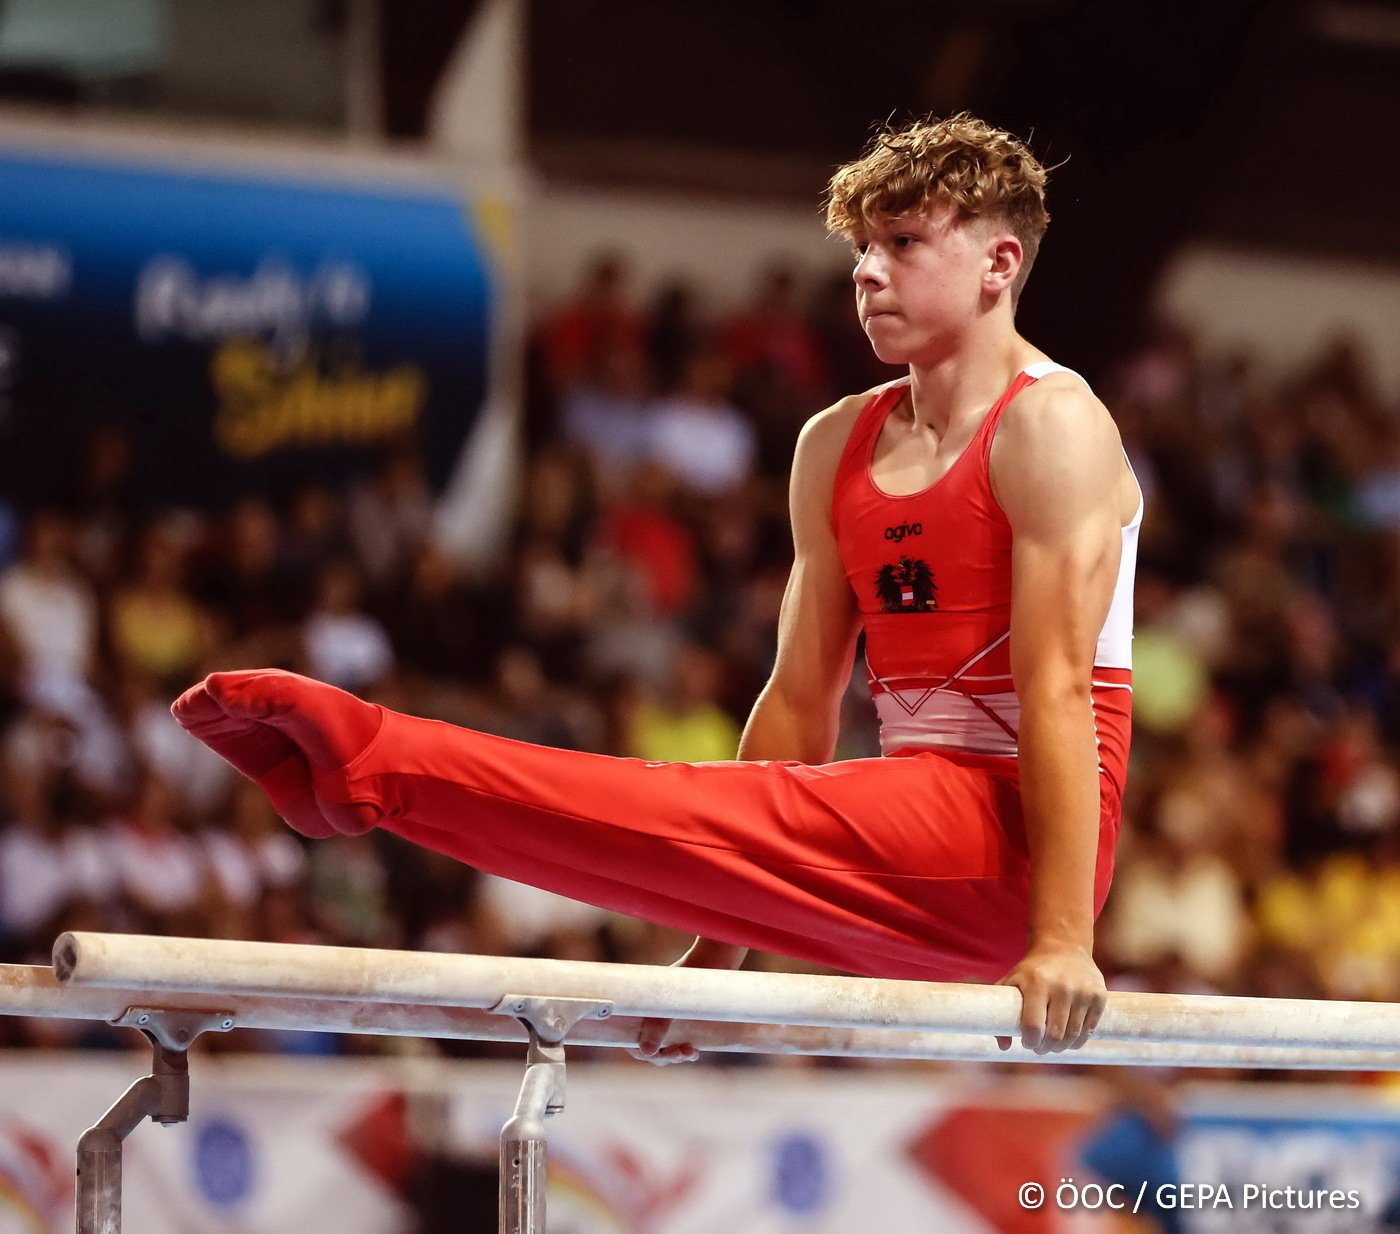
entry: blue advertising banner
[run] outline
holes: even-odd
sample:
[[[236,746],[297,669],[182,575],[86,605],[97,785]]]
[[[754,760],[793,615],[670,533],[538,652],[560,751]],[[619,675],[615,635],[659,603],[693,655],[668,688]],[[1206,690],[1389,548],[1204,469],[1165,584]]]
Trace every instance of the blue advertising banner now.
[[[1104,1208],[1149,1217],[1168,1234],[1361,1234],[1400,1230],[1400,1108],[1351,1098],[1337,1089],[1318,1089],[1315,1101],[1300,1092],[1251,1100],[1247,1088],[1212,1090],[1202,1085],[1195,1098],[1170,1115],[1167,1124],[1138,1110],[1116,1112],[1089,1128],[1080,1146],[1079,1161],[1090,1169],[1093,1182],[1071,1178],[1054,1199],[1064,1211]]]
[[[140,485],[157,501],[208,505],[297,474],[334,479],[362,465],[368,451],[407,440],[422,450],[433,483],[443,485],[486,398],[493,298],[491,262],[465,195],[438,185],[358,183],[129,165],[0,149],[0,485],[21,498],[41,501],[60,487],[78,440],[94,425],[115,426],[133,437]]]

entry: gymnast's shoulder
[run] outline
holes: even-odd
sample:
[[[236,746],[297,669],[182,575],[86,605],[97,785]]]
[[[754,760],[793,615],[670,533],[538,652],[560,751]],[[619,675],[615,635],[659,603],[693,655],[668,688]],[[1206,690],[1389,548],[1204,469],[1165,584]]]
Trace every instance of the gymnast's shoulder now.
[[[843,397],[808,419],[800,432],[796,448],[795,465],[810,469],[835,470],[851,433],[862,411],[872,399],[887,387],[881,385],[861,393]]]

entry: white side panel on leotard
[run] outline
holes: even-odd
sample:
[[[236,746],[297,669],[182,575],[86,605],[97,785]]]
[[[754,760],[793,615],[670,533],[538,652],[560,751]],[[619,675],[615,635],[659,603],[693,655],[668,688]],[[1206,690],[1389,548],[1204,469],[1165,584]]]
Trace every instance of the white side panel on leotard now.
[[[1099,635],[1094,664],[1100,667],[1130,670],[1132,666],[1133,612],[1133,590],[1139,531],[1144,511],[1144,502],[1139,484],[1139,501],[1137,511],[1128,525],[1122,528],[1122,548],[1119,567],[1109,612]],[[1027,366],[1024,372],[1037,379],[1054,372],[1064,372],[1076,377],[1089,388],[1089,383],[1077,372],[1057,363],[1047,361]]]

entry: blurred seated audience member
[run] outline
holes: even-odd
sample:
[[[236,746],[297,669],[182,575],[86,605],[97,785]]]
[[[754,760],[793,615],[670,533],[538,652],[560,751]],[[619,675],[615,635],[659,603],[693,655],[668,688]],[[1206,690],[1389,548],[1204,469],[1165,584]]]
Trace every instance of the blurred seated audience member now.
[[[648,453],[651,459],[670,470],[687,487],[703,495],[721,495],[747,481],[753,472],[757,450],[757,434],[748,419],[730,402],[731,372],[723,356],[711,349],[694,355],[687,363],[681,385],[675,394],[658,402],[649,434]]]
[[[470,893],[452,902],[435,904],[417,941],[418,948],[427,951],[488,955],[510,955],[511,949],[499,921],[483,904],[480,885],[486,877],[473,871],[474,876]]]
[[[1387,635],[1379,654],[1379,658],[1369,678],[1362,687],[1362,693],[1373,701],[1384,740],[1389,748],[1400,746],[1400,629]]]
[[[18,507],[12,499],[4,493],[0,493],[0,575],[7,571],[19,560],[23,535],[23,519]],[[0,631],[4,630],[3,623],[0,623]]]
[[[37,510],[26,523],[22,558],[0,576],[0,619],[19,653],[23,673],[28,679],[44,675],[71,681],[87,681],[95,666],[98,635],[98,607],[90,586],[73,563],[72,525],[55,510]]]
[[[524,543],[516,556],[513,588],[515,635],[529,643],[539,657],[548,676],[563,683],[575,679],[581,668],[580,652],[587,633],[600,617],[600,581],[595,566],[586,558],[576,562],[560,541],[546,534],[533,534]]]
[[[767,368],[752,368],[737,377],[732,392],[734,405],[741,410],[754,428],[756,443],[755,472],[769,482],[769,490],[786,494],[788,477],[798,436],[804,424],[818,410],[832,401],[824,391],[816,393],[796,391],[779,373]]]
[[[327,565],[320,574],[315,605],[303,625],[303,649],[310,676],[353,692],[362,691],[389,676],[395,667],[394,651],[388,635],[378,620],[362,609],[363,586],[357,566],[349,560],[340,560]]]
[[[1364,419],[1383,411],[1380,380],[1366,343],[1354,335],[1343,332],[1336,335],[1322,346],[1310,365],[1301,375],[1298,381],[1299,392],[1306,395],[1318,390],[1327,391],[1353,406]]]
[[[118,577],[132,531],[145,512],[147,503],[134,475],[135,451],[130,435],[114,425],[97,425],[80,439],[69,490],[64,495],[63,506],[74,522],[76,560],[92,582],[104,588]]]
[[[242,908],[254,908],[260,903],[266,890],[295,886],[306,876],[308,865],[305,852],[288,828],[282,824],[264,795],[251,783],[240,778],[233,788],[224,825],[205,829],[201,836],[209,866],[223,896],[229,903]]]
[[[286,623],[295,617],[294,604],[278,565],[281,554],[281,527],[272,507],[260,497],[244,497],[210,528],[203,543],[191,561],[191,592],[207,608],[215,612],[233,640],[242,640]]]
[[[673,685],[659,701],[644,700],[636,710],[630,742],[630,755],[651,761],[708,762],[735,759],[740,735],[738,723],[718,705],[723,668],[722,660],[712,649],[692,643],[684,645],[675,659]]]
[[[423,935],[434,923],[456,916],[475,902],[479,874],[440,854],[395,841],[382,842],[377,845],[377,853],[384,866],[389,907],[414,947],[420,946]]]
[[[1315,1000],[1327,997],[1326,989],[1319,973],[1315,956],[1307,950],[1278,945],[1265,939],[1250,952],[1231,992],[1253,997],[1305,999]]]
[[[1246,499],[1241,532],[1222,552],[1209,558],[1212,577],[1228,606],[1233,635],[1228,652],[1228,685],[1236,694],[1267,697],[1287,683],[1289,669],[1288,609],[1302,588],[1296,573],[1300,541],[1311,515],[1300,495],[1281,482],[1271,481],[1257,484]]]
[[[256,918],[258,924],[255,936],[265,941],[302,944],[325,944],[333,941],[315,922],[312,907],[312,893],[309,878],[298,883],[266,888],[257,909]]]
[[[574,384],[561,394],[561,423],[566,439],[586,454],[593,468],[596,484],[606,492],[621,485],[646,452],[651,404],[644,357],[638,349],[621,346],[607,350],[598,362],[595,379]]]
[[[525,646],[509,646],[497,657],[496,681],[486,722],[482,726],[494,734],[515,740],[559,748],[595,749],[602,738],[601,719],[590,706],[550,684],[536,654]]]
[[[818,285],[810,318],[814,338],[829,373],[828,387],[815,401],[824,406],[842,396],[860,392],[902,375],[901,370],[881,363],[875,355],[853,309],[853,286],[849,273],[835,273],[823,279]],[[809,414],[819,409],[814,405]]]
[[[1194,971],[1182,956],[1170,951],[1162,953],[1154,962],[1118,973],[1109,983],[1110,989],[1137,992],[1200,994],[1214,994],[1222,992],[1220,987],[1206,980]]]
[[[644,319],[628,302],[628,272],[623,258],[611,252],[597,255],[587,269],[577,294],[545,317],[538,335],[548,378],[557,392],[596,378],[601,359],[609,351],[621,348],[640,353],[645,348],[646,326]]]
[[[131,754],[140,765],[148,768],[173,788],[196,813],[208,816],[223,801],[234,783],[243,783],[230,766],[200,742],[194,739],[170,715],[171,691],[160,691],[147,675],[128,668],[117,672],[114,687],[116,715],[125,731]]]
[[[687,283],[677,280],[667,284],[658,291],[651,305],[647,330],[647,357],[656,389],[661,395],[673,392],[681,380],[686,362],[701,346],[705,337],[705,327],[700,317],[696,294]]]
[[[1183,633],[1176,619],[1178,594],[1167,579],[1148,568],[1141,573],[1135,589],[1135,623],[1133,649],[1133,703],[1135,728],[1166,736],[1184,730],[1207,702],[1210,688],[1209,666],[1199,646]]]
[[[1188,400],[1193,382],[1196,354],[1194,341],[1187,330],[1169,321],[1158,321],[1152,325],[1144,342],[1117,366],[1109,383],[1121,399],[1157,411],[1171,411]]]
[[[1136,968],[1152,966],[1166,956],[1180,956],[1193,973],[1215,983],[1229,983],[1252,938],[1241,885],[1230,865],[1208,847],[1181,842],[1167,828],[1154,832],[1140,832],[1132,837],[1116,880],[1103,932],[1105,947],[1117,962]]]
[[[200,846],[187,831],[180,816],[181,804],[171,787],[151,772],[142,773],[130,802],[113,817],[107,826],[112,864],[124,895],[151,919],[156,932],[181,932],[167,928],[197,906],[210,888],[212,876]]]
[[[372,476],[353,485],[348,502],[348,520],[355,554],[373,588],[395,587],[407,562],[411,562],[431,531],[434,501],[419,455],[409,448],[399,448],[387,455]]]
[[[808,322],[798,299],[797,274],[787,265],[774,264],[762,273],[755,296],[748,306],[728,318],[721,327],[719,345],[732,370],[739,378],[755,368],[775,373],[787,388],[813,401],[828,387],[828,374],[817,337]]]
[[[111,646],[120,662],[173,687],[183,688],[210,642],[210,625],[184,586],[185,549],[169,525],[158,523],[148,527],[141,537],[131,581],[118,589],[112,599],[109,620]]]
[[[1171,752],[1158,763],[1155,776],[1138,785],[1151,793],[1146,805],[1137,807],[1143,816],[1141,824],[1168,833],[1178,848],[1210,850],[1230,863],[1240,878],[1262,867],[1281,844],[1284,829],[1269,786],[1257,778],[1257,766],[1238,753],[1238,708],[1230,698],[1217,693],[1206,700],[1184,731],[1174,735]]]
[[[600,675],[596,682],[596,695],[599,699],[601,728],[599,752],[618,757],[631,757],[633,735],[638,711],[645,697],[645,690],[635,674],[624,669]],[[675,655],[673,651],[667,658],[668,664]]]
[[[389,914],[387,870],[378,853],[375,836],[338,836],[335,843],[313,845],[310,856],[310,888],[313,919],[326,936],[336,944],[391,948],[403,945],[398,923]]]
[[[1392,534],[1400,530],[1400,427],[1388,424],[1378,433],[1374,448],[1363,462],[1361,476],[1356,496],[1357,512],[1366,525]]]
[[[129,791],[133,769],[125,733],[101,696],[87,682],[53,673],[45,673],[29,679],[26,700],[28,707],[5,734],[6,747],[35,767],[70,777],[77,792],[98,798]]]
[[[485,681],[502,639],[510,632],[505,600],[489,587],[473,588],[453,560],[430,543],[423,545],[413,563],[405,591],[383,610],[399,666],[427,677],[474,683]]]
[[[562,933],[594,930],[608,921],[611,915],[606,910],[534,887],[491,875],[482,875],[480,887],[480,912],[496,924],[498,942],[506,948],[508,954],[523,955],[539,954],[551,938]]]
[[[551,540],[573,561],[577,561],[584,551],[596,512],[597,501],[593,489],[593,478],[587,459],[577,450],[565,445],[549,443],[534,456],[526,472],[520,499],[518,534],[522,543],[538,538]]]
[[[1256,910],[1262,937],[1271,945],[1309,954],[1329,997],[1352,999],[1394,999],[1396,983],[1396,960],[1400,950],[1400,847],[1389,839],[1374,851],[1339,854],[1320,860],[1304,870],[1281,869],[1260,888]]]
[[[19,651],[4,622],[0,620],[0,733],[21,711],[24,704],[21,699],[21,663]]]
[[[308,482],[298,486],[292,494],[280,537],[278,569],[287,586],[296,597],[297,611],[304,611],[314,600],[315,583],[325,566],[333,561],[353,557],[355,550],[347,524],[346,503],[342,497],[320,482]]]
[[[734,625],[743,619],[742,594],[748,582],[755,577],[764,554],[769,527],[756,491],[736,491],[725,502],[705,503],[694,520],[703,582],[695,616],[718,639],[737,632]],[[751,697],[740,703],[739,709],[746,711],[751,703]],[[785,540],[790,534],[785,524],[782,533]],[[781,556],[787,557],[786,541]]]
[[[673,473],[655,464],[647,464],[633,474],[624,495],[602,515],[597,534],[598,545],[612,555],[643,582],[647,604],[656,615],[666,618],[682,612],[695,598],[699,581],[698,553],[695,534],[689,523],[675,512],[678,503]]]
[[[1366,847],[1387,836],[1400,835],[1400,776],[1393,757],[1382,745],[1377,717],[1370,707],[1355,701],[1345,708],[1317,752],[1321,804],[1328,817],[1333,847]]]
[[[101,837],[95,828],[65,819],[59,812],[58,778],[47,773],[8,751],[4,763],[4,823],[0,827],[0,937],[10,940],[8,962],[20,958],[14,949],[38,934],[65,903],[79,896],[98,903],[112,900],[117,884]]]
[[[1329,600],[1313,590],[1299,590],[1290,599],[1285,609],[1283,636],[1286,641],[1290,670],[1287,685],[1311,713],[1330,722],[1343,722],[1347,704],[1337,684],[1346,650],[1333,606]]]
[[[601,606],[599,615],[584,634],[581,658],[588,680],[607,682],[622,676],[646,689],[663,690],[671,680],[675,657],[686,636],[679,617],[662,619],[647,598],[643,581],[632,569],[598,570],[605,603]]]

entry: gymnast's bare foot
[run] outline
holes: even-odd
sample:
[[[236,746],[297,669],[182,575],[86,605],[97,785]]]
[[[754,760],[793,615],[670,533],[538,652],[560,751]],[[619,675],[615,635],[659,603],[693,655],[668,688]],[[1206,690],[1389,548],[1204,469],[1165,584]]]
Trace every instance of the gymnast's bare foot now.
[[[182,726],[264,789],[283,818],[295,829],[313,838],[367,832],[382,820],[382,811],[371,803],[351,801],[341,773],[375,738],[382,722],[382,710],[334,687],[278,669],[214,673],[178,698],[171,712]]]

